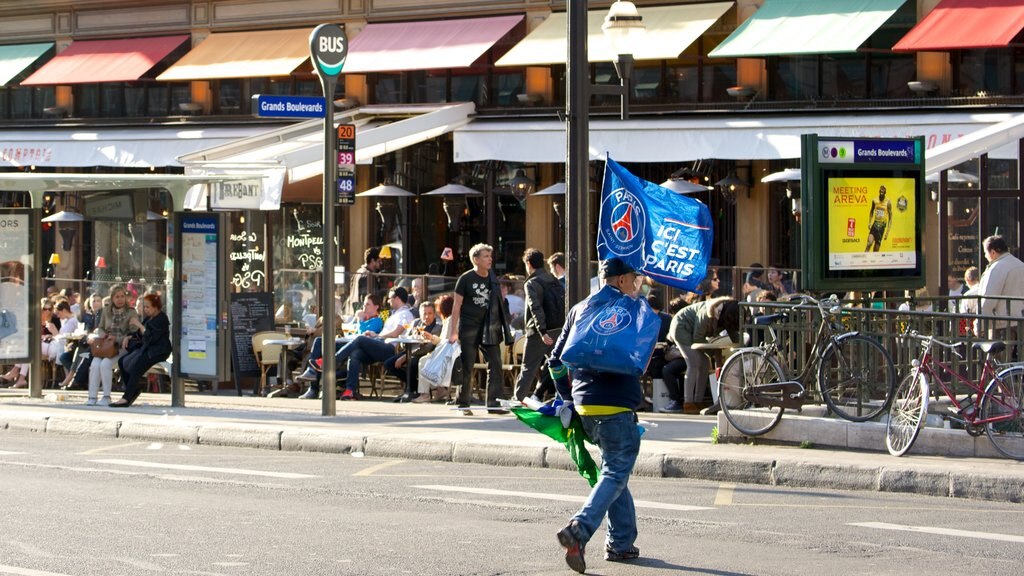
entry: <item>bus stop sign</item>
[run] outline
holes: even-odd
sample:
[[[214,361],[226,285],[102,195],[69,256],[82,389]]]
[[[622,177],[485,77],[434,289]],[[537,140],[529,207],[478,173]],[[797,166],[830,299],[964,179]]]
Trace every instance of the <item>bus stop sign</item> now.
[[[347,58],[348,46],[348,39],[341,27],[335,24],[322,24],[313,31],[310,38],[310,49],[314,64],[318,72],[323,76],[336,76],[340,74]]]

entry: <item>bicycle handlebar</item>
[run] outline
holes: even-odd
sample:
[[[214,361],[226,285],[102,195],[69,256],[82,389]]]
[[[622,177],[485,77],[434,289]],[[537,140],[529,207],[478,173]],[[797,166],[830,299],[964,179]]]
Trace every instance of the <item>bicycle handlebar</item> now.
[[[921,335],[917,330],[912,330],[905,335],[921,341],[932,343],[948,349],[954,349],[964,345],[963,342],[948,343],[937,339],[934,335]]]

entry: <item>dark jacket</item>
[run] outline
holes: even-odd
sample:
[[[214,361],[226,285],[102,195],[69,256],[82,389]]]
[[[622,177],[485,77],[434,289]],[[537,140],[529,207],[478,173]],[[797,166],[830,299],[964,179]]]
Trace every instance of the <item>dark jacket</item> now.
[[[545,269],[534,270],[525,283],[526,300],[525,313],[525,332],[527,336],[538,335],[556,330],[561,330],[562,325],[554,326],[549,325],[544,310],[545,287],[550,284],[561,282]]]
[[[138,348],[139,356],[139,362],[148,363],[145,370],[168,359],[171,355],[171,322],[163,312],[158,312],[156,316],[142,320],[142,326],[146,329],[142,334],[142,345]],[[131,370],[135,372],[141,372],[133,366]]]

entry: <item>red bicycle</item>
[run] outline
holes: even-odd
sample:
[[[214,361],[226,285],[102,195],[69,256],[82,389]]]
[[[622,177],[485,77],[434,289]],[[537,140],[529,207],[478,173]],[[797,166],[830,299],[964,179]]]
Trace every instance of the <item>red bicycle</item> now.
[[[932,347],[938,345],[963,358],[956,350],[964,343],[947,343],[930,336],[922,336],[915,331],[907,333],[906,337],[919,341],[921,348],[920,356],[912,361],[913,370],[899,384],[890,406],[886,435],[887,449],[895,456],[901,456],[909,451],[924,424],[933,382],[937,384],[951,402],[956,415],[951,418],[962,423],[967,433],[978,437],[984,432],[998,451],[1009,458],[1024,461],[1024,365],[1018,364],[1000,365],[992,356],[1006,349],[1003,342],[976,342],[972,347],[985,354],[985,362],[975,383],[932,356]],[[972,391],[960,398],[953,389],[954,381]]]

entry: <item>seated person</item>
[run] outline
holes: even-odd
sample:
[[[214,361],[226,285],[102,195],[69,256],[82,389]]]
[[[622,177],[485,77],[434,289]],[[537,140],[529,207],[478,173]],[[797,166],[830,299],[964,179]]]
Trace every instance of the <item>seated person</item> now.
[[[453,310],[454,302],[454,296],[450,294],[443,294],[434,301],[436,313],[441,319],[439,333],[424,333],[425,339],[429,340],[432,349],[441,343],[442,339],[440,334],[447,333],[448,322]],[[419,368],[431,354],[425,354],[419,358],[415,360],[417,376],[416,380],[417,394],[410,402],[417,403],[426,403],[431,401],[431,389],[429,383],[425,380],[418,378]],[[453,379],[457,379],[458,375],[454,374],[457,370],[461,375],[461,362],[455,362],[453,368]],[[447,388],[445,388],[445,396],[447,396]]]
[[[322,337],[318,336],[313,340],[306,370],[295,379],[310,381],[309,389],[299,398],[310,399],[319,398],[320,388],[320,376],[322,369]],[[359,334],[377,333],[384,328],[384,323],[379,314],[381,299],[377,294],[369,294],[364,299],[362,310],[356,316]],[[336,365],[337,370],[336,377],[342,377],[344,365]],[[342,348],[342,343],[335,343],[336,352]],[[342,325],[338,324],[339,332]]]
[[[682,412],[682,406],[679,383],[679,376],[686,368],[679,349],[669,343],[668,338],[672,316],[663,310],[662,299],[659,291],[653,291],[648,294],[647,299],[652,308],[658,315],[661,322],[657,342],[661,345],[655,349],[647,368],[647,375],[653,379],[662,379],[668,391],[670,402],[662,408],[662,412]]]
[[[435,344],[431,341],[427,340],[426,336],[440,336],[442,324],[438,322],[434,303],[424,302],[419,305],[419,320],[415,321],[405,335],[409,337],[423,339],[425,344],[407,344],[408,349],[399,352],[384,362],[385,369],[406,384],[405,392],[396,398],[393,402],[408,402],[416,398],[419,394],[417,390],[419,359],[433,351]]]
[[[140,382],[144,374],[153,366],[170,358],[172,350],[169,319],[162,309],[162,299],[156,294],[148,294],[143,297],[143,320],[131,319],[132,325],[141,335],[141,343],[119,359],[119,364],[124,395],[120,400],[110,404],[111,407],[129,407],[137,399],[141,392]]]
[[[360,335],[336,352],[337,366],[347,365],[346,389],[341,396],[341,400],[353,400],[358,398],[358,384],[359,374],[363,365],[386,360],[395,354],[395,347],[384,339],[398,337],[407,327],[412,325],[414,318],[408,306],[408,291],[401,286],[390,289],[388,296],[391,313],[380,332],[367,331]]]

